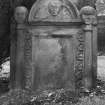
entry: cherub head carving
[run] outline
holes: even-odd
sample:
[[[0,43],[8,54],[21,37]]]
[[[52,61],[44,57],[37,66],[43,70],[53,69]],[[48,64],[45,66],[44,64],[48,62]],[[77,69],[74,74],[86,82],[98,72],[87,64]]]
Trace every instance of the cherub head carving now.
[[[87,24],[93,24],[96,20],[96,12],[94,8],[89,6],[87,6],[83,7],[80,11],[81,19]]]
[[[27,8],[23,6],[18,6],[20,7],[16,7],[14,15],[15,19],[17,23],[21,24],[25,22],[28,14],[28,12]]]
[[[59,15],[59,13],[61,9],[61,5],[62,5],[60,1],[58,0],[53,0],[51,1],[50,1],[48,5],[48,9],[49,13],[53,16],[56,16],[58,13]]]

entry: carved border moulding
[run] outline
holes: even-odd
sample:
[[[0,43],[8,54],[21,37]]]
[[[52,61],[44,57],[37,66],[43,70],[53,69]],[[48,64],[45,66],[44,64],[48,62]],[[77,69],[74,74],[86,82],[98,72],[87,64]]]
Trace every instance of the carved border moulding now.
[[[77,34],[77,38],[78,44],[76,50],[77,54],[76,52],[76,58],[75,71],[75,80],[76,88],[79,89],[83,86],[83,78],[84,64],[84,56],[85,44],[84,31],[83,30],[79,30],[79,32]]]
[[[25,63],[24,61],[25,67],[24,65],[25,75],[25,88],[27,89],[31,89],[32,87],[32,67],[31,63],[32,61],[32,35],[29,31],[28,33],[28,30],[24,30],[25,38],[24,42],[25,40],[24,52],[24,59]]]
[[[77,49],[80,51],[83,51],[85,46],[84,47],[84,42],[82,42],[78,41],[80,42]]]
[[[77,37],[78,41],[83,42],[84,42],[84,35],[83,37],[82,32],[78,32],[78,36]]]
[[[77,68],[80,72],[84,67],[83,61],[76,61],[76,65],[77,67],[76,70]]]

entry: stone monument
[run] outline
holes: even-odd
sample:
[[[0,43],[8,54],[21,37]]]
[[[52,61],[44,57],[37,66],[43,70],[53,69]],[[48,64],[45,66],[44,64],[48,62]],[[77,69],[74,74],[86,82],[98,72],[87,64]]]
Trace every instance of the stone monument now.
[[[72,1],[68,0],[38,0],[38,1],[34,3],[30,11],[28,16],[28,20],[20,22],[20,17],[14,19],[17,21],[16,31],[17,35],[17,45],[16,64],[15,83],[14,87],[17,88],[17,87],[21,88],[34,90],[34,91],[50,89],[62,89],[60,88],[70,89],[74,91],[83,87],[90,89],[94,87],[95,85],[96,74],[97,68],[97,42],[96,13],[95,9],[89,6],[84,7],[79,11]],[[26,11],[24,11],[25,14],[29,13]],[[17,7],[18,9],[22,9],[21,7]],[[26,10],[28,9],[24,9],[22,10]],[[10,71],[13,72],[13,70]]]

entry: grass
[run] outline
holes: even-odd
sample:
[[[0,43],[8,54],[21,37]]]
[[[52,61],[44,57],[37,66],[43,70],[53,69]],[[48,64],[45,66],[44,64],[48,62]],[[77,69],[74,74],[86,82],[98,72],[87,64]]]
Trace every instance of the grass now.
[[[90,93],[89,95],[88,93],[88,96],[83,95],[82,97],[79,97],[77,93],[72,92],[69,90],[60,89],[58,90],[53,91],[47,90],[40,93],[36,95],[37,94],[31,91],[27,90],[16,89],[12,90],[11,90],[7,93],[1,96],[0,99],[0,105],[105,105],[105,93],[100,92],[97,94],[95,94],[99,91],[100,91],[102,90],[98,87],[97,89],[99,90],[94,90],[96,91]]]

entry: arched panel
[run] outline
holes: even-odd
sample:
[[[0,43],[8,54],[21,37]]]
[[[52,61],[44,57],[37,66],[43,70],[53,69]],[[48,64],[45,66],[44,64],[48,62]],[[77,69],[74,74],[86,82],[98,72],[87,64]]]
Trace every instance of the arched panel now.
[[[79,18],[79,13],[75,5],[69,0],[38,0],[38,1],[34,3],[30,11],[29,16],[29,22],[36,21],[51,21],[64,22],[68,22],[72,20],[70,19],[75,19]]]

